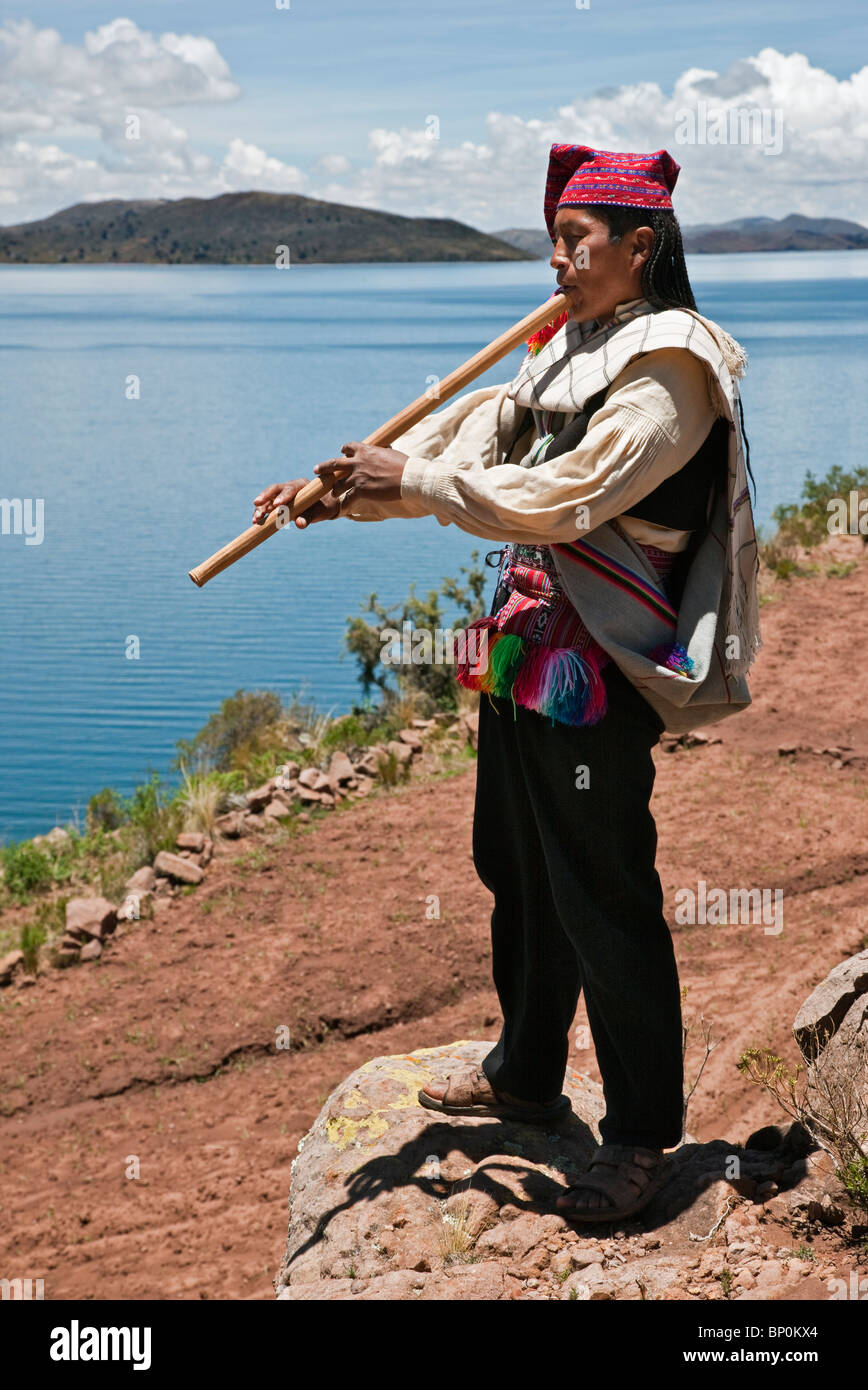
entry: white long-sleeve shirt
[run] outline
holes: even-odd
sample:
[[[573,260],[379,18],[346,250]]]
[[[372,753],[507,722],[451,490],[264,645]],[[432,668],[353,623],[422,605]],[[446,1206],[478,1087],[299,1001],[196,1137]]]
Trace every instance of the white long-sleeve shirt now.
[[[393,442],[392,447],[408,455],[402,477],[400,499],[390,503],[357,502],[342,513],[360,521],[432,515],[443,525],[453,524],[475,536],[501,542],[548,544],[575,539],[577,508],[584,506],[583,531],[615,518],[633,540],[676,552],[686,547],[690,534],[621,515],[689,461],[706,437],[718,413],[704,365],[693,353],[679,347],[651,351],[630,363],[614,381],[583,439],[575,449],[530,467],[523,466],[535,441],[532,429],[516,445],[511,463],[499,463],[513,439],[501,436],[502,406],[511,383],[473,390],[429,416]]]

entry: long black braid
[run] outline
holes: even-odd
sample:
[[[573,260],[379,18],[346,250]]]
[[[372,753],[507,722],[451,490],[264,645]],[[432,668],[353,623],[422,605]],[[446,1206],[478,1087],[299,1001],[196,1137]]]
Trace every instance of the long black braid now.
[[[643,268],[641,287],[643,296],[658,308],[697,308],[687,270],[680,225],[673,210],[637,208],[612,204],[586,205],[589,212],[607,224],[610,242],[616,243],[627,233],[641,226],[650,226],[655,234],[651,253]],[[754,490],[754,504],[756,500],[756,485],[750,462],[750,448],[744,425],[743,407],[739,396],[738,403],[740,427],[745,446],[746,471]]]
[[[674,212],[669,210],[640,208],[610,204],[587,205],[588,212],[608,224],[610,242],[618,242],[626,233],[642,226],[650,226],[655,234],[651,253],[643,268],[641,288],[643,295],[656,307],[697,309],[687,270],[680,227]]]

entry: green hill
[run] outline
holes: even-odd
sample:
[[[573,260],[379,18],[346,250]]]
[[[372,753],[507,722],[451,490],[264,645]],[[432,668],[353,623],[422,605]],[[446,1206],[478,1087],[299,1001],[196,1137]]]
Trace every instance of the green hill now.
[[[280,246],[288,246],[290,263],[529,260],[527,253],[453,219],[412,218],[287,194],[248,192],[201,199],[129,201],[119,200],[77,204],[38,221],[0,228],[0,262],[27,263],[173,263],[274,264]]]

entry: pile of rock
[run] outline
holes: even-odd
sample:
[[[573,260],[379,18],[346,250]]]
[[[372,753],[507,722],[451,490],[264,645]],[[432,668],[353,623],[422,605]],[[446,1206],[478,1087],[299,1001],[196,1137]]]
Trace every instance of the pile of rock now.
[[[114,932],[118,918],[115,907],[104,897],[82,897],[70,899],[66,904],[65,931],[54,954],[55,963],[61,967],[71,965],[79,962],[100,959],[107,938]]]
[[[291,814],[305,822],[310,808],[331,809],[341,803],[368,797],[377,783],[393,782],[396,769],[408,775],[412,764],[424,751],[424,735],[445,722],[445,734],[477,746],[478,712],[456,717],[439,714],[430,719],[416,719],[393,740],[369,747],[352,760],[345,751],[335,750],[325,767],[304,767],[291,760],[263,785],[235,798],[238,804],[214,823],[220,838],[234,839],[257,829],[264,829]],[[151,918],[182,888],[201,884],[214,853],[213,839],[202,833],[186,831],[178,835],[174,851],[160,850],[151,865],[138,869],[125,884],[123,901],[116,907],[100,896],[73,898],[66,904],[65,933],[53,952],[55,965],[62,967],[99,959],[116,925]],[[25,956],[19,949],[0,959],[0,987],[20,978]],[[57,826],[45,836],[35,838],[33,844],[57,851],[71,837]]]
[[[301,767],[298,762],[288,760],[274,777],[245,795],[244,804],[217,818],[216,827],[226,838],[237,838],[294,814],[304,819],[311,809],[331,810],[340,803],[367,797],[377,783],[390,780],[389,770],[406,773],[424,750],[424,735],[445,719],[451,722],[445,733],[467,739],[475,749],[478,732],[478,714],[472,713],[452,721],[450,716],[413,720],[411,726],[401,730],[394,740],[368,747],[353,760],[343,751],[335,750],[325,767]]]

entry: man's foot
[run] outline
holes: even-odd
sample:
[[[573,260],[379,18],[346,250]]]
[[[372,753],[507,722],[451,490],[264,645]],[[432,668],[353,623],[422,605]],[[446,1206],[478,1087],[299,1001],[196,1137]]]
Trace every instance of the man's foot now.
[[[611,1222],[621,1221],[635,1215],[649,1203],[668,1176],[668,1168],[662,1150],[627,1145],[607,1144],[599,1147],[592,1157],[587,1172],[557,1200],[557,1211],[570,1221]]]
[[[418,1093],[418,1099],[424,1107],[447,1114],[468,1116],[485,1115],[495,1118],[517,1120],[530,1124],[547,1125],[558,1122],[571,1112],[569,1098],[564,1095],[549,1103],[528,1102],[508,1094],[494,1090],[481,1068],[470,1068],[453,1076],[429,1082]]]

